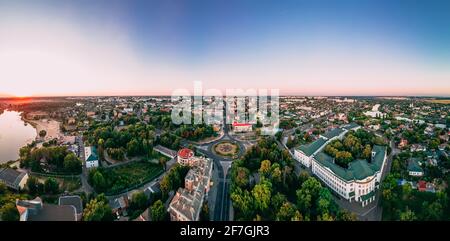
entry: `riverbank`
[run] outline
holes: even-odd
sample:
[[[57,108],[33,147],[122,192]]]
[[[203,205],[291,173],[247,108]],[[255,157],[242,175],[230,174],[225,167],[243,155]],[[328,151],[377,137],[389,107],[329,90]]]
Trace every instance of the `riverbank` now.
[[[42,119],[38,120],[34,120],[28,119],[22,116],[22,120],[27,123],[34,127],[36,130],[36,138],[39,139],[39,133],[43,130],[45,130],[47,134],[44,138],[44,142],[55,138],[59,138],[64,135],[61,133],[60,126],[60,122],[59,122],[55,120]]]

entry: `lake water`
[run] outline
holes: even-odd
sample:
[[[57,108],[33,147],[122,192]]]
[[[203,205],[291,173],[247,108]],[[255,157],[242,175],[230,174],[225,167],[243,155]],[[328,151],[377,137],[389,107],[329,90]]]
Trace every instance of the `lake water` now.
[[[11,160],[17,160],[19,157],[19,149],[26,144],[30,143],[34,140],[36,136],[36,132],[35,128],[21,120],[20,112],[12,111],[4,111],[4,113],[0,115],[0,163],[4,163]]]

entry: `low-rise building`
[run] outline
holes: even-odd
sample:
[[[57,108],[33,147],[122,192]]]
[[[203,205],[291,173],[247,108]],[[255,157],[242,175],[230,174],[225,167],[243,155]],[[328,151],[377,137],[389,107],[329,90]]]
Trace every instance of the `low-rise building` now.
[[[27,173],[18,171],[10,168],[0,168],[0,182],[4,183],[7,187],[17,190],[20,190],[24,188],[26,184],[29,177]]]
[[[77,221],[77,214],[76,208],[72,205],[66,205],[44,204],[41,198],[37,197],[32,200],[16,200],[16,206],[18,210],[20,217],[20,221]]]
[[[420,177],[424,175],[424,172],[420,165],[417,158],[412,158],[408,160],[408,164],[407,169],[409,175],[412,176],[416,177]]]
[[[243,123],[233,122],[232,127],[233,125],[233,131],[236,132],[248,132],[252,131],[252,124],[247,123]]]
[[[84,151],[85,157],[85,164],[86,168],[95,168],[99,166],[99,162],[98,158],[97,149],[93,146],[87,146],[89,147],[85,147]]]

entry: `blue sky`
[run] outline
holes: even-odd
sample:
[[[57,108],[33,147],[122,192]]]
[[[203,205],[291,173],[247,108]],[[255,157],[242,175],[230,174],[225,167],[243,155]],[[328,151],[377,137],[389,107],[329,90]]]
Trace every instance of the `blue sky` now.
[[[8,49],[30,49],[30,44],[42,41],[43,51],[50,53],[52,58],[40,63],[55,61],[59,58],[70,58],[71,54],[59,56],[55,55],[72,50],[74,55],[71,65],[86,58],[98,62],[103,62],[99,68],[111,69],[111,76],[121,76],[113,79],[103,72],[87,72],[85,67],[73,71],[80,78],[87,76],[99,77],[85,80],[63,75],[39,73],[34,81],[27,76],[0,75],[0,81],[31,82],[36,83],[36,91],[29,93],[35,95],[54,94],[113,93],[148,94],[167,93],[176,86],[189,88],[195,80],[204,80],[206,87],[222,89],[234,86],[260,88],[279,88],[285,94],[338,95],[344,94],[383,95],[397,94],[414,95],[450,95],[450,32],[450,1],[391,0],[387,1],[345,1],[341,0],[293,1],[244,0],[238,1],[199,0],[97,1],[80,0],[76,1],[0,1],[0,20],[4,20],[0,41],[4,40]],[[62,87],[52,87],[57,80],[80,81],[81,86],[67,90]],[[81,85],[93,82],[111,83],[111,90],[100,85],[84,90]],[[87,52],[93,46],[101,46],[103,52],[95,52],[91,55],[79,56],[78,52]],[[46,42],[68,43],[66,47],[56,51]],[[49,93],[37,87],[38,83],[52,86]],[[110,63],[108,57],[116,59],[131,59],[126,63],[116,62]],[[13,44],[17,38],[28,39],[23,45]],[[326,89],[333,83],[343,83],[340,88]],[[12,86],[5,92],[17,93],[17,87]],[[11,29],[17,29],[17,35],[6,36]],[[140,88],[133,88],[119,83],[129,82]],[[130,65],[121,72],[115,73],[124,65]],[[67,31],[70,38],[58,34]],[[80,37],[84,44],[77,44]],[[127,72],[136,74],[127,77]],[[72,72],[69,66],[65,72]]]

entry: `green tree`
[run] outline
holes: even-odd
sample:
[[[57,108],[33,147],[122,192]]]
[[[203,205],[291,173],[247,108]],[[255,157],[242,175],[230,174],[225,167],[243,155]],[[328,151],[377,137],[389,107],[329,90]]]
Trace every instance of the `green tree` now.
[[[94,187],[96,191],[101,192],[105,191],[107,187],[107,183],[105,178],[103,176],[101,172],[97,170],[96,169],[92,178],[92,182],[93,186]]]
[[[436,221],[441,220],[444,212],[443,207],[441,203],[436,201],[429,204],[426,200],[423,204],[423,213],[425,214],[424,217],[425,220]]]
[[[98,145],[98,152],[100,160],[104,160],[104,147],[105,143],[104,139],[100,138],[97,143]]]
[[[242,188],[248,187],[247,186],[249,182],[249,175],[250,171],[247,168],[243,167],[235,167],[237,168],[233,168],[231,174],[234,185],[235,184]]]
[[[271,164],[270,160],[263,160],[261,163],[259,170],[260,173],[265,176],[270,172]]]
[[[44,189],[45,193],[50,194],[57,194],[59,191],[59,184],[55,178],[50,177],[50,178],[47,179],[44,184]]]
[[[2,195],[6,193],[7,189],[6,185],[4,183],[0,182],[0,195]]]
[[[6,221],[19,221],[20,216],[18,211],[14,203],[6,203],[0,210],[1,216],[1,220]]]
[[[39,133],[39,135],[42,139],[43,138],[46,136],[47,132],[45,130],[41,130]]]
[[[339,221],[356,221],[357,219],[357,218],[356,214],[348,211],[344,209],[340,209],[337,214],[336,220]]]
[[[104,195],[100,195],[96,198],[91,200],[86,206],[86,207],[83,212],[83,220],[86,221],[112,221],[113,219],[112,211]]]
[[[29,177],[26,184],[29,194],[34,195],[38,194],[39,193],[38,186],[39,182],[36,177],[30,176],[32,177]]]
[[[64,164],[63,162],[64,169],[65,171],[73,173],[81,173],[82,165],[82,164],[79,158],[73,153],[69,153],[64,159]]]
[[[166,220],[167,213],[164,207],[164,205],[162,201],[161,200],[157,200],[156,203],[155,201],[151,207],[151,213],[152,221],[162,221]]]
[[[144,192],[140,191],[141,192],[134,193],[132,196],[131,202],[130,204],[130,208],[134,210],[145,210],[147,206],[148,202],[148,199]]]
[[[400,213],[400,220],[403,221],[413,221],[417,219],[415,213],[411,210],[407,208],[405,211]]]
[[[364,149],[362,154],[362,158],[368,160],[369,160],[371,156],[372,150],[371,146],[368,144],[367,144]]]
[[[303,221],[303,215],[297,210],[294,215],[291,219],[291,221]]]
[[[253,216],[255,212],[255,208],[254,207],[255,203],[253,197],[250,192],[246,190],[242,190],[241,188],[237,187],[231,193],[230,197],[233,203],[233,206],[239,216],[240,217],[236,219],[250,220]]]
[[[254,199],[255,207],[261,211],[263,212],[266,211],[269,206],[271,197],[271,190],[272,186],[270,182],[266,180],[264,180],[259,184],[255,185],[252,191],[252,194]]]
[[[295,216],[297,211],[294,205],[288,202],[285,202],[281,207],[277,213],[276,216],[276,220],[279,221],[291,221]]]
[[[167,159],[164,157],[160,157],[159,159],[159,163],[164,169],[165,172],[167,167],[167,165],[166,167]]]
[[[300,189],[296,191],[297,199],[297,203],[298,207],[302,213],[309,217],[311,213],[313,206],[316,202],[319,196],[319,193],[322,188],[321,184],[320,183],[317,179],[313,177],[309,177],[302,185]]]

